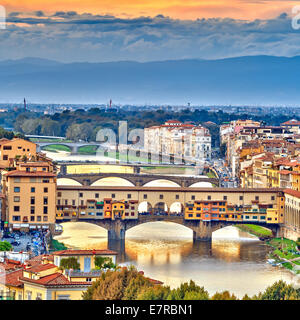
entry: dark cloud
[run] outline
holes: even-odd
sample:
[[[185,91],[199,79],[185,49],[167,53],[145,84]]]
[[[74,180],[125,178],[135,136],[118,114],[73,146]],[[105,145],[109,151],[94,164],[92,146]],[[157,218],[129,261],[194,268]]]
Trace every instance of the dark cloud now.
[[[178,20],[160,15],[155,17],[119,18],[109,15],[93,15],[88,13],[80,14],[74,11],[64,12],[57,12],[53,15],[46,17],[43,11],[35,12],[35,17],[22,17],[19,12],[9,16],[6,21],[10,23],[6,30],[0,31],[0,38],[1,44],[0,59],[13,58],[20,58],[28,56],[35,56],[66,61],[97,61],[120,60],[136,60],[141,61],[192,58],[202,58],[211,59],[235,56],[261,54],[291,56],[300,54],[300,30],[294,30],[291,25],[291,19],[285,12],[275,19],[247,21],[221,18],[190,20]]]
[[[45,15],[43,11],[40,10],[35,12],[35,16],[40,17],[44,17]]]

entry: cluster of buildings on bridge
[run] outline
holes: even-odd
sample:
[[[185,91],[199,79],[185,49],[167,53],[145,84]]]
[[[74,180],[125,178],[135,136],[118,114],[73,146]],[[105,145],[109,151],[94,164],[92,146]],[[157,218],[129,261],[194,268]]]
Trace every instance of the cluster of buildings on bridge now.
[[[9,140],[0,140],[1,183],[2,187],[1,200],[1,223],[3,228],[10,230],[53,229],[56,222],[64,220],[100,221],[109,220],[137,220],[142,212],[150,214],[176,214],[172,209],[172,204],[179,204],[181,210],[175,212],[188,221],[192,220],[213,221],[256,222],[285,225],[289,231],[286,235],[294,238],[299,236],[300,224],[300,215],[299,211],[300,193],[298,180],[289,185],[256,185],[250,188],[248,184],[242,185],[247,189],[195,188],[182,187],[156,188],[135,186],[131,187],[80,186],[61,186],[57,184],[57,175],[59,168],[43,154],[36,151],[36,144],[20,139]],[[299,171],[299,166],[295,164],[295,159],[290,159],[286,156],[284,160],[288,160],[290,167],[284,169],[296,177]],[[261,158],[269,155],[269,151],[253,161],[254,166],[259,162],[262,166],[266,165]],[[247,158],[243,152],[243,156],[250,162],[255,150],[249,149]],[[269,169],[261,168],[260,174],[269,174]],[[142,203],[146,204],[146,209],[139,208]]]
[[[189,123],[182,123],[177,120],[169,120],[162,125],[149,127],[144,129],[144,149],[148,152],[155,154],[160,154],[168,156],[172,155],[177,158],[188,158],[200,160],[207,160],[211,159],[211,136],[209,130],[201,126],[197,126]]]

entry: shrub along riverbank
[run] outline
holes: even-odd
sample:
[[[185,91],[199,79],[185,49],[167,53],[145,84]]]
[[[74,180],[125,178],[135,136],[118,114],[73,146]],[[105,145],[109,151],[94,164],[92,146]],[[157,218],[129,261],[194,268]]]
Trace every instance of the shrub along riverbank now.
[[[275,264],[281,263],[280,264],[287,269],[292,271],[297,274],[300,274],[300,252],[298,249],[297,242],[288,239],[282,238],[275,238],[268,241],[267,242],[268,244],[273,247],[274,250],[270,253],[269,257],[275,260]]]
[[[272,237],[272,231],[258,225],[246,224],[239,224],[235,226],[242,231],[247,232],[251,234],[256,236],[262,240],[264,240]]]
[[[56,251],[67,250],[68,248],[62,243],[56,240],[52,239],[51,241],[50,248],[51,251]]]

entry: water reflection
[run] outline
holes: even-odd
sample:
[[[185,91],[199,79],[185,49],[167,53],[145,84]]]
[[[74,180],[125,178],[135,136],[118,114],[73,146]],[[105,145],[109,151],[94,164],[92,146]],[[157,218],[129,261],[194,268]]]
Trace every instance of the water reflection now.
[[[126,241],[107,241],[107,232],[96,226],[83,223],[64,223],[64,234],[56,238],[72,248],[104,249],[109,248],[118,252],[117,262],[122,265],[135,265],[139,270],[143,270],[147,276],[161,280],[167,285],[174,287],[185,281],[192,279],[198,284],[203,286],[211,293],[223,290],[229,290],[241,297],[246,293],[253,295],[263,290],[269,285],[280,279],[290,282],[295,281],[295,276],[283,269],[273,267],[266,263],[266,258],[270,248],[263,243],[252,238],[247,238],[242,234],[243,242],[235,238],[224,241],[219,234],[211,243],[193,242],[190,230],[173,224],[162,223],[145,224],[128,231]],[[238,234],[235,228],[231,235]]]

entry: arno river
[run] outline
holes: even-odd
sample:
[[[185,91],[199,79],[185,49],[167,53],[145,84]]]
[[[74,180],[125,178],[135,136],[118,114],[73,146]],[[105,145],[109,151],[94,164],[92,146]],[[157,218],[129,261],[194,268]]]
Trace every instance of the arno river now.
[[[241,298],[245,293],[252,295],[257,293],[276,281],[281,279],[299,285],[299,279],[288,271],[278,267],[273,267],[266,262],[270,248],[262,242],[256,240],[251,236],[237,230],[233,227],[229,227],[215,233],[212,243],[205,243],[201,242],[193,243],[191,230],[172,223],[158,222],[141,225],[127,231],[125,242],[118,242],[107,243],[107,231],[95,225],[84,223],[69,223],[63,223],[64,230],[63,234],[55,238],[71,248],[92,249],[104,249],[109,248],[119,252],[117,260],[120,265],[135,265],[138,269],[144,271],[145,275],[159,280],[172,287],[176,287],[182,282],[192,279],[198,284],[205,287],[211,293],[223,290],[229,290]]]

